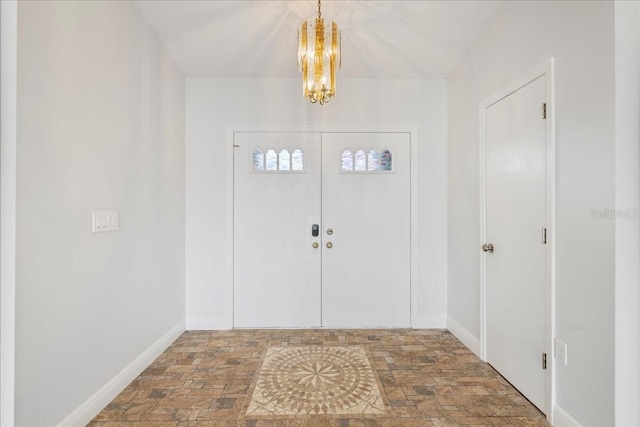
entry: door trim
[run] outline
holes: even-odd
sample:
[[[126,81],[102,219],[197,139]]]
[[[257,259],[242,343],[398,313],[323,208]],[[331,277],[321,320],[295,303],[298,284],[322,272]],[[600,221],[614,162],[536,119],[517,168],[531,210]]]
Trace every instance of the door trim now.
[[[417,170],[418,158],[417,142],[418,135],[417,126],[358,127],[310,126],[255,126],[229,125],[227,129],[226,170],[226,277],[227,284],[226,295],[226,318],[223,322],[226,330],[234,327],[233,311],[234,277],[234,213],[233,209],[234,201],[234,139],[236,133],[404,133],[409,134],[410,140],[410,272],[410,322],[412,328],[446,328],[444,317],[433,322],[425,322],[423,318],[428,316],[419,316],[418,311],[418,267],[418,174]]]
[[[0,425],[14,426],[15,416],[16,317],[16,188],[17,168],[17,63],[18,1],[13,1],[0,1],[1,33],[0,41],[1,49],[0,113],[2,125],[0,135],[0,173],[1,177],[0,204],[0,315]]]
[[[541,77],[545,77],[547,106],[546,113],[546,202],[547,243],[549,248],[546,254],[546,305],[544,317],[546,321],[546,347],[549,370],[546,379],[546,409],[547,417],[552,423],[553,405],[555,401],[555,361],[553,357],[553,343],[555,332],[555,259],[556,248],[555,203],[555,107],[554,58],[550,58],[504,88],[499,90],[479,104],[479,216],[480,232],[478,248],[480,263],[480,356],[483,361],[487,361],[486,346],[486,254],[480,250],[480,246],[486,242],[486,111],[489,107],[537,79]]]

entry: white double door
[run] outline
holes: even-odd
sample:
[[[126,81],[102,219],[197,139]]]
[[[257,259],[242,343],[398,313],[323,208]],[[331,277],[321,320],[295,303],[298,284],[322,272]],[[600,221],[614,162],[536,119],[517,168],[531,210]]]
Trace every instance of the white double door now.
[[[234,327],[408,327],[410,322],[410,135],[406,133],[235,133],[234,143]]]

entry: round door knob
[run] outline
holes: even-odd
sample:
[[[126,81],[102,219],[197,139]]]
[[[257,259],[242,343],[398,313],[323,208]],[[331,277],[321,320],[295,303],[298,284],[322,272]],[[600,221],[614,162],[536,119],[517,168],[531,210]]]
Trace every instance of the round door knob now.
[[[327,248],[330,249],[334,246],[333,245],[332,242],[327,242],[326,245]]]
[[[332,235],[334,231],[332,230],[334,229],[328,228],[330,229],[326,229],[328,230],[326,231],[328,235]]]
[[[490,244],[485,244],[482,246],[482,250],[485,252],[492,253],[494,252],[494,248],[493,244],[489,243]]]
[[[313,242],[312,247],[315,249],[319,247],[319,246],[318,242]]]

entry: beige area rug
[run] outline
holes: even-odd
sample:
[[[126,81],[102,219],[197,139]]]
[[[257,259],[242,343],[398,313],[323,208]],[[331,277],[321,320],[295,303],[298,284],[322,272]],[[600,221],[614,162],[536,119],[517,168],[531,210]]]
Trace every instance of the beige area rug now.
[[[283,415],[374,415],[387,413],[377,382],[363,346],[307,346],[303,347],[272,347],[268,349],[246,412],[246,416]]]

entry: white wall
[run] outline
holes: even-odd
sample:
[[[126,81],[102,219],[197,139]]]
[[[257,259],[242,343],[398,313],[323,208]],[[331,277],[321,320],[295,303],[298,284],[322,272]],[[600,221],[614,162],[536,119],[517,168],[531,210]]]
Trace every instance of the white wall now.
[[[480,250],[478,216],[478,103],[550,57],[556,57],[556,99],[557,213],[556,336],[568,344],[568,366],[557,366],[557,405],[583,425],[603,426],[614,424],[614,221],[591,219],[589,209],[614,209],[614,165],[614,7],[612,2],[580,2],[576,1],[530,2],[500,2],[493,23],[451,75],[449,81],[449,165],[448,196],[449,264],[448,315],[475,337],[479,337],[479,255]]]
[[[166,333],[184,320],[184,77],[131,2],[28,2],[18,2],[17,289],[16,318],[16,426],[51,426],[61,421]],[[93,234],[90,227],[92,210],[115,210],[120,212],[120,228],[118,232]]]
[[[187,229],[186,234],[187,327],[195,329],[212,328],[227,328],[231,326],[231,314],[227,310],[226,195],[226,159],[227,129],[228,125],[373,127],[380,126],[417,126],[419,159],[419,231],[419,278],[418,317],[422,326],[439,324],[443,328],[446,311],[446,155],[446,80],[339,80],[338,94],[332,102],[324,106],[312,105],[302,97],[300,79],[187,79],[186,136],[186,168]]]
[[[615,120],[616,179],[615,208],[621,215],[616,219],[615,302],[616,317],[615,350],[615,418],[617,426],[640,426],[640,239],[640,2],[615,2]]]

